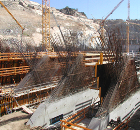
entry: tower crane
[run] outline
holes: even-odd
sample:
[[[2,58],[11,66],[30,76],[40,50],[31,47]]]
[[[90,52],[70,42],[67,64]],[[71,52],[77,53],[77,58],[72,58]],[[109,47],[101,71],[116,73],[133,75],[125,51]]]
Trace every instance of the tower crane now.
[[[101,35],[99,37],[101,41],[103,47],[104,45],[103,46],[104,41],[103,43],[104,39],[104,24],[107,18],[115,11],[124,0],[122,0],[116,5],[118,6],[115,6],[113,10],[105,17],[106,18],[102,20],[100,24],[100,26],[101,26],[99,30],[96,31],[98,32],[101,28]],[[96,38],[94,37],[91,37],[91,42],[93,38]],[[99,36],[95,36],[97,37]],[[94,18],[94,17],[93,16],[93,18]]]
[[[116,5],[118,6],[115,6],[113,10],[109,13],[101,23],[101,25],[104,25],[104,23],[109,16],[117,9],[124,0],[122,0]]]
[[[109,16],[117,9],[124,0],[122,0],[116,5],[118,6],[115,6],[113,10],[105,17],[105,20],[104,18],[100,24],[101,26],[101,35],[102,39],[101,37],[102,41],[104,38],[104,23]]]
[[[42,46],[43,44],[42,49],[43,51],[45,48],[45,52],[46,50],[49,51],[53,51],[53,50],[50,43],[50,0],[42,0]]]
[[[126,22],[127,24],[127,39],[126,48],[126,52],[129,53],[129,26],[130,14],[130,0],[128,0],[128,17]]]

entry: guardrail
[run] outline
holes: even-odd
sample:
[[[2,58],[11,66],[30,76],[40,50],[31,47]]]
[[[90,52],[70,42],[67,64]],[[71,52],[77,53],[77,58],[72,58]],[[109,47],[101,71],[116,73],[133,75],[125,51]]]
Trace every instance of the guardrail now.
[[[130,120],[130,116],[126,119],[116,127],[112,130],[125,130],[123,129],[128,130],[129,127],[128,124],[130,122],[129,118]]]
[[[85,55],[87,52],[84,51],[80,52],[81,51],[77,52],[71,52],[61,51],[59,52],[33,52],[19,53],[0,53],[0,61],[6,60],[17,59],[23,59],[28,58],[29,59],[36,58],[40,58],[45,55],[47,55],[52,58],[58,57],[60,55],[66,57],[67,55],[76,56],[79,54],[81,54]],[[90,53],[101,53],[98,51],[93,51]]]
[[[0,53],[0,61],[6,60],[17,59],[27,59],[25,58],[29,59],[36,58],[40,58],[45,55],[49,55],[48,56],[53,58],[54,56],[54,58],[59,56],[60,55],[65,57],[67,54],[67,52],[58,52],[60,53],[54,52],[36,52],[38,53],[34,52],[30,52],[28,53]],[[72,52],[71,55],[73,56],[77,55],[77,53]]]
[[[24,54],[20,53],[0,53],[0,61],[6,60],[17,59],[21,59],[30,58],[34,58],[36,56],[35,53],[22,53]]]
[[[89,107],[93,106],[91,107],[95,107],[99,105],[99,103],[100,102],[97,102],[91,105],[91,106],[85,107],[85,108],[79,111],[75,114],[69,117],[64,120],[61,120],[61,130],[65,130],[65,128],[67,128],[73,130],[78,130],[76,129],[81,128],[85,130],[92,130],[83,126],[78,125],[77,123],[81,122],[82,120],[86,118],[86,115],[88,111]],[[98,105],[96,105],[97,103]]]
[[[73,115],[68,118],[64,120],[61,120],[61,130],[64,130],[66,128],[74,130],[77,130],[79,128],[81,128],[85,130],[92,130],[85,127],[75,124],[78,123],[87,117],[85,115],[87,112],[89,107],[87,107],[85,108],[82,110]],[[72,127],[78,127],[76,129],[74,128]],[[75,121],[77,122],[73,123]],[[77,121],[75,120],[79,120]]]

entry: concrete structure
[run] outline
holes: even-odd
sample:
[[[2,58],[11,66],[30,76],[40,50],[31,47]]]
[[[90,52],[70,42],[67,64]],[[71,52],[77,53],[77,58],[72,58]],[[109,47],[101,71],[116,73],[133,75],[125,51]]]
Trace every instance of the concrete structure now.
[[[121,121],[123,121],[129,117],[130,116],[131,118],[133,114],[134,116],[134,114],[140,107],[140,90],[138,91],[134,94],[133,94],[124,102],[117,107],[110,113],[105,117],[100,119],[96,118],[93,117],[88,127],[89,128],[93,130],[104,130],[108,124],[111,119],[115,120],[116,122],[117,120],[117,118],[120,117],[121,119]]]
[[[98,101],[100,100],[98,94],[99,94],[99,90],[91,89],[87,89],[87,90],[80,92],[70,96],[64,98],[57,101],[51,103],[47,103],[45,102],[41,104],[40,105],[30,119],[27,123],[27,125],[30,125],[31,127],[40,126],[48,126],[52,124],[54,124],[52,120],[56,118],[54,117],[57,117],[62,116],[60,117],[65,118],[69,116],[86,107],[92,104],[95,100]]]
[[[121,119],[122,121],[126,119],[128,116],[132,116],[140,107],[140,90],[138,91],[134,94],[130,95],[132,96],[130,97],[124,102],[117,107],[116,106],[116,110],[115,108],[109,115],[109,118],[115,120],[117,120],[117,117],[121,117]]]

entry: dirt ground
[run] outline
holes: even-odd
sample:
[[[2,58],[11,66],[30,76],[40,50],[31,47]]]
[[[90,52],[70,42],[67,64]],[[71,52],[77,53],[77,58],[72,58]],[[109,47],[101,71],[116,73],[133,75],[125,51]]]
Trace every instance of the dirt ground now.
[[[21,112],[15,112],[11,114],[2,116],[1,118],[0,116],[0,130],[30,130],[30,127],[25,125],[27,121],[28,121],[31,116],[31,115],[25,113],[20,111]]]

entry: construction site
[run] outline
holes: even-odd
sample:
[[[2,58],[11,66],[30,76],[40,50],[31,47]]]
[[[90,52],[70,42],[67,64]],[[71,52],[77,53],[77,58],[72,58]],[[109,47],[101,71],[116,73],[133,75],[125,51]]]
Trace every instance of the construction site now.
[[[126,29],[122,26],[113,25],[112,27],[106,26],[106,22],[109,16],[121,5],[124,0],[120,1],[104,19],[97,21],[87,19],[84,13],[67,7],[62,10],[57,10],[54,8],[50,7],[51,0],[42,0],[42,5],[28,0],[12,0],[10,1],[4,0],[0,2],[0,17],[1,21],[0,34],[0,130],[9,130],[13,129],[18,130],[94,130],[140,130],[139,112],[140,110],[140,44],[137,35],[137,39],[132,38],[130,29],[135,26],[138,27],[140,24],[134,23],[130,20],[130,0],[128,0],[128,19],[124,22]],[[17,20],[18,15],[18,11],[20,15],[19,20]],[[31,19],[35,21],[35,22],[31,24]],[[27,15],[23,16],[23,11]],[[122,33],[124,29],[126,33]]]

